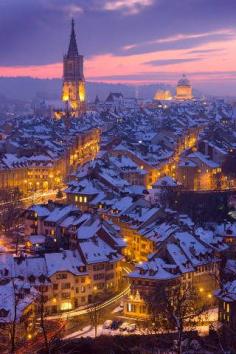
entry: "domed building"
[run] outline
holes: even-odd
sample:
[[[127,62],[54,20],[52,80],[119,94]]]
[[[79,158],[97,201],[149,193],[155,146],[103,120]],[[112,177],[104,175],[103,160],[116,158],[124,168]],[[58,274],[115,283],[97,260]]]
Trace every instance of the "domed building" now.
[[[190,100],[193,98],[192,93],[192,87],[189,80],[187,79],[186,75],[183,75],[181,79],[178,81],[176,89],[176,99],[179,100]]]
[[[171,100],[172,98],[171,92],[168,90],[159,90],[155,93],[154,100],[161,100],[159,101],[165,100],[163,101],[167,100]]]

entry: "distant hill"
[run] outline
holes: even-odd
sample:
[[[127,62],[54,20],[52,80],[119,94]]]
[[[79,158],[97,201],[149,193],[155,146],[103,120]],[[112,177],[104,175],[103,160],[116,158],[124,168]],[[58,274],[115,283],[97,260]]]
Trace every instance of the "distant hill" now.
[[[0,77],[0,97],[3,96],[9,98],[23,100],[28,100],[30,101],[36,97],[47,99],[58,99],[60,96],[62,81],[59,79],[36,79],[28,77],[20,77],[14,78]],[[116,84],[100,83],[86,82],[88,100],[93,101],[97,94],[101,100],[106,98],[110,92],[122,92],[125,97],[135,97],[147,99],[153,98],[154,95],[157,89],[168,89],[174,92],[174,88],[168,85],[159,83],[150,85],[132,86],[134,85]]]

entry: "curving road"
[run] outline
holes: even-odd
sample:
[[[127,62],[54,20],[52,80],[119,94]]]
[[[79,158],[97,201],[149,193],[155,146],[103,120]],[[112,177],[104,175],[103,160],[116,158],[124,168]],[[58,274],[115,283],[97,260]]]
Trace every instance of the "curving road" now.
[[[25,205],[25,206],[29,206],[33,204],[37,204],[39,203],[46,202],[49,197],[51,198],[49,199],[55,198],[58,192],[58,189],[62,189],[61,190],[65,189],[65,187],[64,185],[57,189],[51,190],[46,191],[48,192],[38,191],[33,193],[29,196],[24,197],[20,199]],[[7,205],[13,203],[10,201],[4,201],[6,202],[1,202],[0,205],[1,206]],[[64,199],[66,198],[64,195],[64,197],[60,199]]]

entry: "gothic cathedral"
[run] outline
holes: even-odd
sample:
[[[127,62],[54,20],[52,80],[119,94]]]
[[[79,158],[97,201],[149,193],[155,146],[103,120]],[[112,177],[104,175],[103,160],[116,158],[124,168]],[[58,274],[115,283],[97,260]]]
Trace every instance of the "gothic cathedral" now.
[[[66,110],[71,116],[78,117],[81,113],[85,112],[86,106],[85,100],[86,100],[85,84],[85,80],[83,72],[83,56],[78,53],[78,51],[74,26],[74,21],[72,18],[72,24],[70,40],[68,51],[64,57],[63,64],[63,81],[62,96],[62,100],[66,105]]]

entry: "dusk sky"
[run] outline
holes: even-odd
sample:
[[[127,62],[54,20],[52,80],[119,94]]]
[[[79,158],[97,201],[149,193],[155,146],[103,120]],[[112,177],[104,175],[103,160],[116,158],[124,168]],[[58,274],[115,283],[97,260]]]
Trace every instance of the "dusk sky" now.
[[[0,0],[0,76],[28,76],[40,78],[53,78],[62,76],[62,56],[66,52],[69,39],[71,18],[75,17],[77,40],[80,53],[85,55],[85,71],[86,79],[90,81],[116,82],[135,84],[160,82],[174,84],[182,73],[186,73],[195,87],[216,94],[228,94],[235,95],[236,91],[236,0]]]

